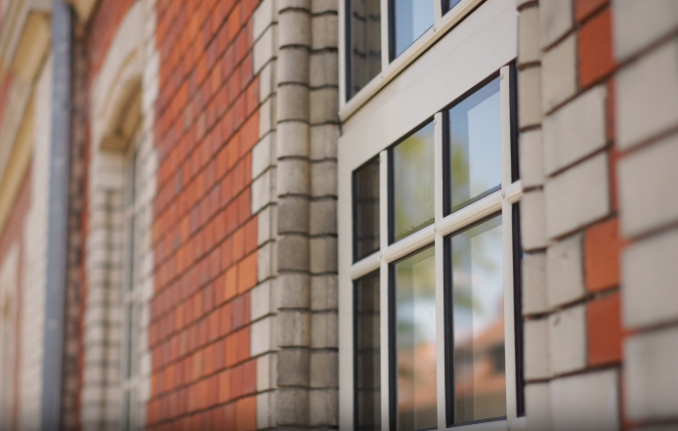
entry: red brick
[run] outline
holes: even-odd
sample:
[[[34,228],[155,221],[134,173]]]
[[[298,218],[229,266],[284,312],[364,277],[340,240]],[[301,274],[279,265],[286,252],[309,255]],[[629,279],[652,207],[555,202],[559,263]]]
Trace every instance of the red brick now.
[[[258,221],[256,215],[245,225],[244,230],[244,235],[245,253],[248,254],[257,249],[258,245]]]
[[[579,76],[580,82],[580,86],[584,88],[589,86],[601,78],[613,72],[616,66],[616,64],[613,53],[612,36],[612,26],[611,11],[608,9],[585,24],[578,35]]]
[[[236,406],[236,418],[237,420],[235,430],[238,431],[253,431],[257,429],[256,418],[256,397],[249,397],[238,400]]]
[[[230,392],[231,388],[231,380],[230,376],[231,372],[230,370],[225,370],[218,375],[218,392],[219,394],[218,399],[219,403],[223,403],[228,402],[231,398]]]
[[[256,393],[257,371],[257,364],[255,359],[244,363],[242,367],[243,381],[243,395],[250,395]]]
[[[619,224],[616,218],[595,225],[587,229],[585,239],[585,263],[586,285],[589,291],[596,292],[615,287],[619,285],[620,279],[620,255],[623,244],[619,236]]]
[[[238,345],[238,332],[227,337],[224,344],[225,354],[225,363],[226,367],[232,367],[237,363],[238,359],[238,351],[237,353]]]
[[[588,341],[589,365],[596,366],[620,362],[622,357],[622,337],[620,305],[620,293],[615,293],[590,302],[587,309]]]
[[[257,253],[254,252],[241,261],[238,266],[239,270],[238,293],[243,293],[257,285]]]
[[[238,266],[233,266],[227,271],[226,275],[225,296],[226,300],[229,300],[235,296],[238,290]]]
[[[237,362],[241,362],[245,360],[250,358],[250,327],[245,327],[236,333],[236,344],[235,348],[236,352],[236,358]]]

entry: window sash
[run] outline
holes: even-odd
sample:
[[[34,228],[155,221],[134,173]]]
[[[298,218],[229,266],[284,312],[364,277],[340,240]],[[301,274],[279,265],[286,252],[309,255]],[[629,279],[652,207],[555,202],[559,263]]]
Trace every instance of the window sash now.
[[[503,66],[500,71],[501,125],[501,188],[448,215],[444,216],[444,178],[443,159],[444,133],[443,126],[447,110],[443,109],[434,115],[435,191],[435,216],[434,223],[392,244],[388,244],[389,214],[389,149],[380,150],[380,250],[352,264],[348,274],[340,275],[341,287],[374,271],[380,271],[381,387],[382,431],[391,431],[396,406],[389,395],[395,382],[392,376],[393,354],[391,342],[389,297],[392,283],[390,276],[392,264],[402,258],[431,245],[435,248],[436,278],[436,300],[437,382],[437,403],[438,429],[448,429],[448,409],[446,367],[445,311],[444,288],[445,242],[452,234],[491,216],[501,214],[503,219],[503,254],[505,261],[503,272],[504,295],[507,419],[482,423],[462,425],[453,428],[465,430],[525,429],[526,421],[518,409],[515,318],[521,315],[516,312],[514,304],[514,240],[514,206],[522,196],[521,180],[515,181],[515,167],[512,161],[514,142],[512,87],[515,79],[510,66]],[[342,342],[340,350],[340,373],[348,371],[353,375],[353,339],[347,344]],[[340,395],[342,399],[342,406],[354,406],[353,377],[349,379],[341,379]],[[341,429],[352,429],[354,413],[347,408],[342,414],[348,414],[350,419],[340,425]],[[352,317],[353,309],[341,301],[340,318],[346,314]],[[345,289],[341,295],[353,296],[352,289]],[[374,154],[364,154],[366,162]],[[340,260],[346,250],[340,251]],[[344,402],[345,397],[350,403]]]
[[[392,18],[393,0],[381,0],[381,72],[353,96],[349,98],[348,81],[350,62],[348,58],[351,50],[349,32],[349,22],[350,18],[346,13],[349,0],[340,0],[339,11],[339,81],[340,105],[339,116],[342,122],[352,115],[383,87],[385,86],[456,25],[470,14],[475,8],[486,0],[462,0],[450,9],[446,11],[442,4],[448,0],[434,0],[434,24],[399,55],[392,57]]]

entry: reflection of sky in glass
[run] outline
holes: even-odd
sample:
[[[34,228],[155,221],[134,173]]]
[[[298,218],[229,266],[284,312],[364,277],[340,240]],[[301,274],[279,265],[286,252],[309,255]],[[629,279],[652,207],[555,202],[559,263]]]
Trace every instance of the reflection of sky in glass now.
[[[395,32],[396,36],[395,46],[396,56],[399,55],[427,30],[433,25],[434,19],[434,0],[396,0],[395,4],[396,24]]]
[[[452,108],[449,113],[451,146],[452,203],[453,209],[501,184],[501,109],[499,87],[499,82],[497,78]]]
[[[395,239],[398,240],[433,222],[434,212],[434,126],[431,122],[393,148],[393,167],[395,214]]]
[[[408,431],[436,426],[436,348],[435,269],[434,248],[429,248],[396,264],[396,326],[398,397],[398,430]]]

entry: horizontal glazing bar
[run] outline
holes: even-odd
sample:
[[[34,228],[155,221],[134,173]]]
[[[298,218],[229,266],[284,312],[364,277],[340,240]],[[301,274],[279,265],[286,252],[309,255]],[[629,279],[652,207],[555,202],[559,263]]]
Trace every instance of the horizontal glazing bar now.
[[[351,268],[351,278],[354,280],[358,279],[370,273],[379,269],[380,265],[381,257],[381,253],[378,251],[355,263]]]
[[[391,263],[429,244],[433,243],[436,230],[435,225],[430,225],[389,246],[384,253],[384,257],[387,262]]]
[[[444,236],[452,233],[462,228],[500,211],[502,207],[502,200],[501,191],[497,191],[463,208],[458,210],[444,218],[438,225],[439,232]]]

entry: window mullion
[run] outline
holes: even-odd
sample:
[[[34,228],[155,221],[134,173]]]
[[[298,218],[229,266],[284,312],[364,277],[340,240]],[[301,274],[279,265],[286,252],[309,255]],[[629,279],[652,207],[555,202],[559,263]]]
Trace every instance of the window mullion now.
[[[501,165],[502,175],[502,189],[505,193],[507,187],[511,184],[512,165],[511,154],[512,135],[511,128],[511,102],[510,97],[511,79],[510,66],[503,66],[500,70],[500,89],[501,111],[501,151],[502,161]]]
[[[382,431],[390,431],[390,348],[389,318],[390,314],[389,303],[389,264],[383,257],[384,253],[388,246],[388,221],[389,217],[388,210],[388,196],[389,192],[388,179],[388,150],[380,151],[379,205],[380,241],[380,253],[381,257],[380,270],[380,348],[381,374],[380,378],[381,388],[381,415],[382,419],[381,426]],[[382,0],[382,11],[384,11],[383,7],[386,0]],[[383,15],[382,17],[382,32],[383,30]]]
[[[381,51],[381,70],[380,76],[383,76],[383,74],[390,62],[390,0],[380,0],[381,2]]]
[[[517,399],[516,362],[515,309],[513,264],[515,257],[513,251],[513,220],[512,201],[508,198],[517,194],[512,183],[512,150],[511,109],[511,79],[510,66],[503,66],[500,71],[501,116],[502,188],[503,245],[504,264],[503,268],[505,336],[505,356],[507,419],[510,429],[517,416]]]

